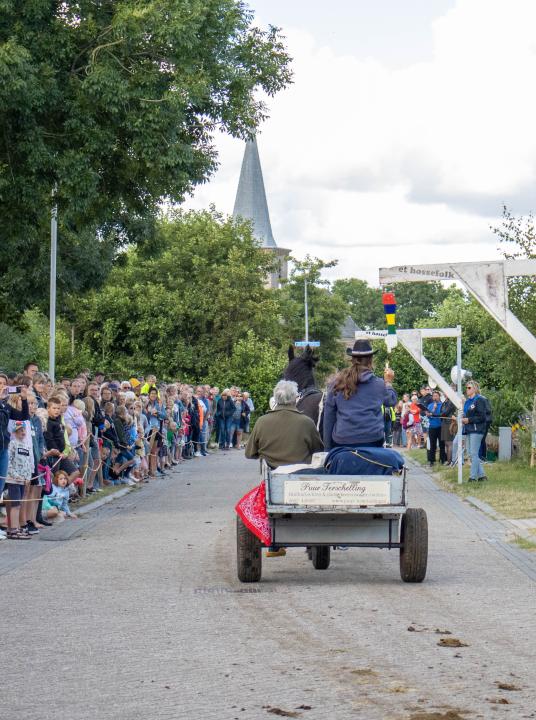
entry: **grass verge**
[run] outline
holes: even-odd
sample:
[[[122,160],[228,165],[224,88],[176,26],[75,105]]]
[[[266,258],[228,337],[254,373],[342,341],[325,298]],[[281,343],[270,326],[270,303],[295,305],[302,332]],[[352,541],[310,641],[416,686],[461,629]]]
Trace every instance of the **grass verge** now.
[[[498,512],[507,517],[515,519],[536,517],[536,468],[532,468],[521,462],[515,460],[510,462],[498,462],[486,464],[485,468],[488,480],[481,483],[468,483],[469,473],[469,466],[465,465],[463,471],[463,484],[458,486],[457,477],[457,468],[435,467],[435,473],[442,487],[463,497],[472,496],[490,505]],[[406,454],[421,465],[426,466],[426,450],[411,450]]]
[[[527,550],[532,552],[536,551],[536,542],[530,540],[530,539],[519,536],[516,536],[512,542],[516,545],[522,549]]]

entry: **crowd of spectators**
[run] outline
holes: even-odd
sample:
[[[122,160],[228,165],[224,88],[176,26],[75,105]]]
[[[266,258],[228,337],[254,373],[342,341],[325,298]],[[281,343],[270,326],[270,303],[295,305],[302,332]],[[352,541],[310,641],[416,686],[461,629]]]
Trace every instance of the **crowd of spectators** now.
[[[207,456],[213,449],[228,450],[241,447],[243,433],[249,432],[250,416],[255,409],[250,394],[235,386],[221,390],[207,385],[192,385],[179,382],[159,383],[154,375],[120,380],[106,378],[104,373],[85,370],[74,378],[62,377],[56,384],[32,362],[28,362],[21,373],[0,371],[0,498],[5,516],[5,525],[0,515],[0,539],[28,540],[43,527],[59,520],[77,518],[72,508],[85,495],[102,492],[104,486],[123,485],[133,486],[167,474],[170,468],[180,463]]]
[[[418,392],[406,393],[394,408],[386,408],[385,417],[386,446],[404,447],[408,450],[416,448],[426,448],[428,464],[432,468],[438,459],[440,464],[450,466],[457,465],[458,449],[458,420],[456,407],[452,401],[437,389],[431,389],[429,385],[423,385]],[[471,464],[471,480],[486,480],[482,463],[486,462],[486,439],[492,420],[492,412],[489,400],[481,394],[479,384],[473,380],[466,382],[462,419],[462,459],[467,451]]]

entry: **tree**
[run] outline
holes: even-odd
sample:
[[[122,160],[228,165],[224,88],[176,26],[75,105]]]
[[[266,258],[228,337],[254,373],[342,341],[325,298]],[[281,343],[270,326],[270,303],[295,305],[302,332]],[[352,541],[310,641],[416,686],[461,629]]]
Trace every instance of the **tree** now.
[[[423,282],[407,283],[393,283],[389,288],[394,292],[397,305],[397,313],[396,322],[398,327],[410,329],[416,327],[416,322],[426,318],[433,318],[436,307],[448,296],[448,290],[439,282]]]
[[[273,258],[262,250],[252,236],[249,224],[223,217],[213,209],[205,212],[174,213],[158,225],[155,255],[145,259],[134,247],[128,251],[124,264],[113,269],[102,289],[77,302],[77,332],[83,352],[92,354],[92,364],[111,372],[146,372],[153,369],[160,377],[196,381],[209,377],[215,368],[224,368],[232,356],[237,343],[248,336],[250,329],[258,337],[279,346],[280,330],[276,295],[264,287],[264,279],[273,266]]]
[[[58,204],[62,253],[74,244],[74,260],[83,251],[85,257],[64,280],[70,288],[79,271],[87,285],[99,279],[93,271],[109,256],[109,250],[151,238],[160,202],[180,203],[196,184],[206,181],[218,163],[212,137],[216,126],[238,137],[248,137],[266,115],[266,107],[254,94],[259,88],[271,96],[290,82],[289,59],[276,28],[263,31],[250,25],[254,14],[239,0],[100,0],[61,1],[57,0],[0,0],[0,213],[2,220],[0,259],[3,269],[1,304],[10,309],[23,308],[47,296],[42,276],[51,205]],[[28,260],[18,273],[10,260],[21,256]]]
[[[287,342],[291,343],[304,338],[305,316],[304,293],[304,284],[307,279],[309,315],[309,339],[320,341],[321,345],[319,353],[320,361],[317,367],[319,379],[338,368],[343,361],[343,346],[340,340],[340,330],[348,311],[347,305],[341,296],[331,292],[328,281],[321,278],[322,270],[336,265],[336,261],[328,262],[307,255],[303,261],[293,260],[294,266],[288,282],[281,289],[281,315]]]
[[[278,346],[268,340],[259,337],[250,329],[245,336],[237,341],[228,363],[224,367],[219,366],[212,369],[209,375],[219,386],[234,384],[250,392],[255,405],[255,416],[257,417],[267,411],[274,386],[280,377],[286,363],[285,355]]]
[[[534,225],[534,218],[531,213],[526,217],[515,217],[504,205],[502,223],[497,227],[491,229],[498,236],[502,246],[503,255],[507,259],[536,259],[536,229]],[[530,329],[532,333],[536,333],[536,281],[534,277],[526,276],[508,278],[508,292],[510,308],[526,326]],[[515,247],[510,249],[507,245]]]
[[[380,289],[370,287],[366,281],[354,278],[336,280],[333,284],[333,293],[342,299],[347,304],[351,317],[359,328],[364,330],[377,329],[382,329],[385,324],[385,318],[382,300],[382,294]]]

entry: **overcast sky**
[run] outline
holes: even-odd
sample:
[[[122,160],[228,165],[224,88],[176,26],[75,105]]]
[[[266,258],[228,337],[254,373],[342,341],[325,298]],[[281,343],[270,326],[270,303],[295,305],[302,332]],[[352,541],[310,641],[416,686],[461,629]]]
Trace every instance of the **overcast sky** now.
[[[377,285],[379,267],[399,264],[493,259],[499,257],[498,243],[488,226],[498,224],[504,202],[514,213],[525,214],[536,209],[536,104],[533,91],[536,74],[536,0],[299,0],[250,0],[259,25],[276,24],[283,29],[293,61],[294,84],[269,101],[270,117],[259,130],[258,142],[275,241],[301,259],[306,253],[340,262],[328,277],[359,277]],[[199,188],[187,205],[199,209],[213,203],[223,212],[232,213],[244,143],[219,135],[220,169],[211,182]]]

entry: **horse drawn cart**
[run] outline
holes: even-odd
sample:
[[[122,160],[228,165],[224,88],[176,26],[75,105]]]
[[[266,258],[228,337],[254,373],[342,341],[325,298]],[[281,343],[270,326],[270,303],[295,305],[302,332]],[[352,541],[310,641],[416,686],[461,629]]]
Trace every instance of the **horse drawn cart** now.
[[[391,549],[400,550],[400,574],[403,582],[422,582],[426,576],[428,548],[427,516],[423,509],[408,507],[406,468],[402,467],[397,473],[374,475],[326,475],[323,467],[300,466],[282,466],[273,471],[263,462],[262,469],[272,548],[306,547],[315,570],[324,570],[329,568],[331,549],[338,546]],[[237,559],[238,577],[241,582],[259,582],[262,574],[262,542],[247,526],[239,515],[237,519]]]

